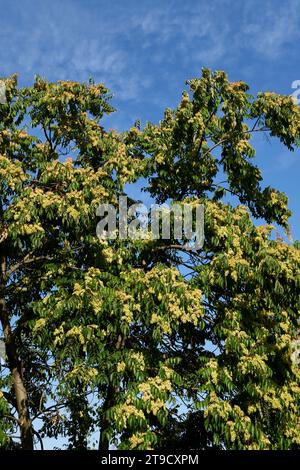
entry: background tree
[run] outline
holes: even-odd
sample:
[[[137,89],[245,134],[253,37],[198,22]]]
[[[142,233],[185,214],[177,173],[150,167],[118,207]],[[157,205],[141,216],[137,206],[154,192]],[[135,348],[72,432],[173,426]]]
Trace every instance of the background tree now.
[[[285,195],[270,187],[262,188],[260,171],[251,161],[256,154],[250,142],[254,133],[263,132],[277,137],[291,150],[299,144],[299,109],[290,98],[270,93],[261,93],[255,98],[247,93],[248,87],[244,82],[230,83],[225,74],[204,69],[201,78],[192,80],[177,109],[167,109],[163,120],[157,125],[148,123],[142,131],[137,126],[124,133],[105,130],[101,124],[102,115],[112,112],[107,89],[103,85],[68,82],[49,83],[37,76],[34,87],[17,89],[15,76],[6,80],[7,104],[0,106],[1,258],[1,319],[7,359],[1,375],[1,446],[9,448],[17,445],[11,436],[14,425],[19,426],[22,448],[33,448],[35,438],[41,443],[45,436],[67,436],[70,448],[88,448],[93,432],[100,432],[99,447],[106,450],[111,444],[127,449],[171,447],[245,449],[272,448],[289,449],[299,447],[299,368],[291,359],[293,341],[297,338],[299,317],[300,253],[298,244],[273,238],[271,225],[255,226],[251,217],[259,217],[288,229],[289,212]],[[146,187],[156,202],[173,202],[205,205],[205,244],[201,250],[187,253],[182,240],[130,240],[99,240],[95,233],[97,222],[96,209],[100,202],[117,204],[118,195],[124,194],[124,184],[146,178]]]

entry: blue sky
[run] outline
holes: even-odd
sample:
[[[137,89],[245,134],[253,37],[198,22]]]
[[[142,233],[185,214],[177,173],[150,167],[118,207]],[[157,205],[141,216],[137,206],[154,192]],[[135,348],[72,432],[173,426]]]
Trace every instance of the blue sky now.
[[[109,126],[122,130],[128,127],[139,117],[144,125],[146,120],[158,121],[166,106],[176,106],[186,79],[199,75],[202,66],[225,70],[232,80],[244,80],[249,84],[253,93],[262,90],[290,94],[292,82],[300,78],[299,50],[300,26],[300,0],[268,1],[249,0],[245,2],[230,0],[191,1],[141,0],[137,1],[81,0],[28,0],[16,1],[0,0],[1,27],[0,32],[0,77],[19,72],[20,85],[32,83],[35,73],[50,79],[86,80],[92,75],[96,81],[101,81],[115,93],[114,104],[119,111],[109,119]],[[300,150],[291,154],[276,142],[267,142],[264,137],[256,137],[257,161],[263,170],[266,185],[272,185],[288,194],[294,215],[292,220],[294,238],[300,238],[300,203],[298,199],[299,187]]]
[[[181,95],[185,80],[199,75],[202,66],[225,70],[232,80],[244,80],[249,84],[251,93],[259,91],[274,91],[285,94],[292,94],[292,81],[300,79],[299,43],[300,35],[300,0],[197,0],[152,1],[144,0],[28,0],[16,1],[0,0],[0,76],[6,76],[17,71],[21,85],[32,83],[36,73],[50,80],[66,79],[85,81],[92,75],[96,81],[101,81],[115,93],[113,104],[119,109],[109,120],[107,124],[120,130],[125,129],[140,117],[143,126],[147,120],[156,122],[161,118],[165,107],[175,107]],[[276,141],[268,141],[263,136],[255,138],[258,165],[262,168],[266,185],[272,185],[287,193],[294,214],[291,220],[294,238],[300,239],[300,202],[299,197],[300,149],[291,154]]]

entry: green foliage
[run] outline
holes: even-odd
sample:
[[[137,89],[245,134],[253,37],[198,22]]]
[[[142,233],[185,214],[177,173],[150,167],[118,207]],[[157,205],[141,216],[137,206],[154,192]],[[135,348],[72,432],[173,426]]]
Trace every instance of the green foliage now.
[[[133,126],[128,132],[106,131],[101,124],[102,116],[112,112],[109,92],[102,84],[66,82],[49,83],[38,76],[33,86],[18,90],[15,76],[6,79],[7,104],[0,106],[0,208],[1,302],[0,317],[7,350],[7,365],[1,370],[0,423],[0,444],[4,449],[17,446],[11,438],[16,422],[20,427],[22,448],[31,446],[25,434],[53,437],[67,436],[70,448],[90,448],[92,433],[100,433],[100,448],[140,449],[161,448],[291,449],[300,447],[299,403],[300,399],[299,368],[291,359],[293,345],[299,334],[300,244],[271,238],[272,225],[256,226],[251,218],[260,217],[289,231],[287,196],[273,188],[263,187],[260,170],[252,163],[256,153],[251,144],[251,136],[259,131],[277,137],[291,150],[300,143],[299,110],[291,98],[269,93],[250,96],[246,83],[229,81],[225,73],[203,69],[201,77],[190,81],[176,110],[167,109],[159,125],[148,123],[143,130]],[[124,184],[146,178],[148,190],[156,202],[204,203],[205,209],[205,243],[201,250],[186,253],[179,240],[99,240],[96,236],[96,209],[100,203],[117,204],[118,196],[124,194]],[[22,382],[25,411],[20,410],[16,379]],[[182,276],[183,265],[190,275]]]

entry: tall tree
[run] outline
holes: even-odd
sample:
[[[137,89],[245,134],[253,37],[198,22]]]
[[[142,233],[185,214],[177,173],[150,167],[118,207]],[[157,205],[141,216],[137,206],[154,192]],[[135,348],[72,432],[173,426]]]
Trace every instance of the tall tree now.
[[[37,439],[41,446],[44,437],[68,436],[69,448],[88,448],[95,432],[99,433],[99,448],[149,449],[162,447],[248,449],[292,449],[300,446],[299,415],[299,368],[293,359],[293,345],[299,334],[300,245],[272,237],[272,222],[288,232],[289,212],[286,195],[270,187],[263,188],[260,170],[250,161],[256,155],[250,137],[259,132],[277,136],[290,151],[300,143],[299,109],[291,98],[271,93],[250,96],[246,83],[229,81],[225,73],[203,69],[201,77],[188,82],[189,87],[175,110],[167,109],[163,120],[157,125],[149,123],[141,130],[135,126],[123,133],[105,130],[101,123],[102,115],[113,112],[108,91],[102,84],[66,82],[49,83],[37,76],[34,86],[18,89],[15,76],[6,79],[6,104],[0,105],[1,290],[0,315],[6,351],[6,365],[1,369],[0,424],[0,442],[5,449],[19,446],[11,436],[15,425],[20,429],[20,448],[31,449]],[[169,240],[119,238],[109,240],[96,238],[97,208],[100,203],[117,205],[126,183],[145,178],[146,189],[157,203],[168,202],[205,206],[205,242],[203,247],[193,251],[186,250],[186,240],[177,240],[173,231]],[[252,219],[264,218],[268,225],[256,226]]]

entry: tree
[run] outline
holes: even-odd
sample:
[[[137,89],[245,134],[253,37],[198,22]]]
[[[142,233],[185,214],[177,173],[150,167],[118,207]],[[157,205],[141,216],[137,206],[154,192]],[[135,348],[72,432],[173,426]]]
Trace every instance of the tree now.
[[[225,73],[203,69],[201,77],[188,82],[189,87],[175,110],[167,109],[163,120],[157,125],[149,123],[141,130],[138,125],[123,133],[105,130],[101,124],[102,115],[113,112],[108,91],[102,84],[66,82],[49,83],[37,76],[34,86],[18,89],[15,76],[6,79],[6,103],[0,106],[1,284],[0,314],[7,359],[1,375],[0,412],[2,416],[0,432],[1,445],[5,448],[19,447],[11,435],[16,425],[20,431],[20,448],[29,449],[46,436],[67,435],[70,448],[88,448],[94,431],[100,432],[99,448],[106,449],[113,444],[122,449],[176,448],[275,449],[299,448],[299,368],[293,359],[293,345],[299,334],[300,244],[272,237],[272,223],[288,231],[289,212],[286,195],[270,187],[262,188],[260,170],[250,161],[256,156],[250,140],[253,133],[262,132],[278,138],[290,151],[300,144],[299,109],[290,97],[267,93],[251,96],[245,83],[229,81]],[[188,251],[184,242],[173,235],[170,240],[117,238],[110,240],[96,238],[97,210],[99,203],[117,204],[118,196],[125,194],[125,184],[145,178],[146,189],[156,201],[205,206],[205,244],[200,250]],[[252,219],[264,218],[267,225],[257,226]]]

